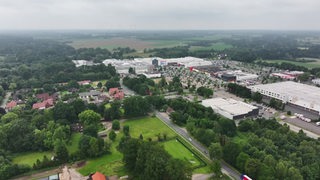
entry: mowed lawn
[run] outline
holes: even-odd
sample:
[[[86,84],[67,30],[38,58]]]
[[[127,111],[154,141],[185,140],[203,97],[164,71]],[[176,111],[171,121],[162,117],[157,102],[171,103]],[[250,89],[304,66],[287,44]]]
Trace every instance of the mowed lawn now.
[[[67,147],[69,154],[75,153],[78,149],[78,145],[81,137],[81,134],[79,133],[73,133],[71,137],[71,140],[69,144],[67,144]]]
[[[191,151],[190,151],[178,141],[174,139],[163,143],[165,150],[174,158],[182,160],[188,163],[193,167],[197,166],[201,164],[200,162]]]
[[[128,125],[130,129],[130,135],[135,138],[139,138],[140,134],[142,134],[142,135],[145,140],[148,138],[152,138],[153,142],[157,140],[157,135],[160,134],[163,138],[163,134],[167,134],[167,138],[172,138],[176,136],[175,132],[174,132],[163,123],[162,121],[155,117],[143,117],[145,118],[140,118],[136,119],[128,120],[123,123],[123,125]]]
[[[53,153],[49,151],[44,151],[46,152],[33,152],[21,153],[14,157],[13,159],[13,163],[16,164],[22,164],[29,165],[31,168],[33,165],[37,160],[38,158],[41,162],[45,154],[49,160],[53,155]]]

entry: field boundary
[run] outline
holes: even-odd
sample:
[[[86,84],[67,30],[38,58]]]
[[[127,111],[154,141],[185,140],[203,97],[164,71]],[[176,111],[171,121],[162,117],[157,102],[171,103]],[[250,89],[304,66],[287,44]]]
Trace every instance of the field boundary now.
[[[180,143],[187,149],[194,154],[196,159],[199,160],[200,164],[201,165],[195,166],[191,169],[196,169],[204,167],[208,165],[208,164],[204,158],[203,160],[203,158],[200,153],[199,155],[198,152],[193,150],[193,148],[188,146],[184,140],[179,137],[177,137],[176,140]]]

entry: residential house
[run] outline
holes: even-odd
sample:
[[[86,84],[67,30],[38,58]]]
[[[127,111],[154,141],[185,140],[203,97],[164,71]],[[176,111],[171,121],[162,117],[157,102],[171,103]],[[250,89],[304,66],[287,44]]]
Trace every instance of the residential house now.
[[[109,91],[109,95],[113,98],[118,100],[122,100],[124,97],[124,93],[121,89],[120,91],[119,88],[110,88]]]
[[[84,80],[82,81],[78,81],[78,84],[81,85],[88,85],[92,82],[89,80]]]
[[[33,104],[32,110],[33,109],[38,109],[40,110],[48,108],[54,106],[54,102],[53,99],[49,99],[45,100],[45,101]]]
[[[101,173],[100,172],[96,172],[96,173],[89,175],[89,179],[87,180],[107,180],[107,177]]]
[[[9,101],[11,102],[7,103],[5,108],[6,110],[10,110],[15,107],[17,106],[17,102],[15,101]]]

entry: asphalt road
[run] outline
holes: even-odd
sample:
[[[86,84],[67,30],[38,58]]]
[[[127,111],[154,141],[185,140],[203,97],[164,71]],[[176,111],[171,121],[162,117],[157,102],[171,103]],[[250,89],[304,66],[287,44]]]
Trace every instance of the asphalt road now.
[[[131,90],[127,87],[124,85],[123,86],[123,81],[121,77],[120,80],[120,86],[121,86],[123,91],[125,95],[132,96],[136,95],[135,94],[135,92]]]
[[[7,92],[2,102],[1,103],[1,107],[4,108],[5,108],[10,96],[11,96],[12,93],[11,92]]]
[[[156,116],[171,128],[174,130],[182,137],[191,144],[203,155],[210,160],[209,154],[208,153],[208,149],[196,140],[191,137],[187,132],[178,126],[173,123],[172,123],[170,119],[166,113],[156,112]],[[231,168],[230,167],[227,163],[223,162],[221,163],[222,171],[222,172],[226,174],[234,179],[240,180],[240,176],[241,174],[235,170]]]

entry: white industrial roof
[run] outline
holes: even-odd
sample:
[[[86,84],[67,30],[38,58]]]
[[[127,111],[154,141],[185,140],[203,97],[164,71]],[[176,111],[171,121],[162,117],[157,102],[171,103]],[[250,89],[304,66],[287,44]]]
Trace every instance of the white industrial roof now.
[[[253,90],[253,91],[257,91],[258,89],[275,93],[279,94],[282,96],[286,96],[284,97],[288,100],[292,100],[290,102],[294,104],[312,109],[319,111],[320,103],[320,88],[318,87],[290,81],[287,81],[283,82],[269,84],[265,84],[250,86],[249,88]]]
[[[207,99],[202,101],[202,105],[203,105],[207,107],[211,107],[215,112],[220,113],[223,115],[226,113],[232,116],[236,116],[246,114],[257,108],[257,107],[251,105],[243,102],[232,99],[217,98],[213,98],[211,99]]]

